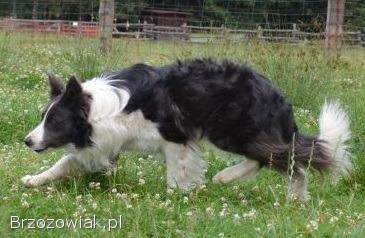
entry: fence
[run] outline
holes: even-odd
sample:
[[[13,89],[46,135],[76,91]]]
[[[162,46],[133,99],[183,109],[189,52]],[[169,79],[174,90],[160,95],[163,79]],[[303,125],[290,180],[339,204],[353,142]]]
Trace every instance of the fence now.
[[[149,39],[166,40],[178,40],[197,43],[216,43],[224,41],[237,42],[242,42],[255,39],[264,41],[297,43],[309,41],[320,41],[325,39],[325,32],[318,33],[299,31],[294,23],[291,29],[266,29],[259,26],[255,29],[231,29],[224,27],[207,27],[183,25],[174,27],[170,26],[163,26],[147,23],[128,23],[114,23],[113,37],[125,37],[149,40]],[[51,33],[65,35],[88,37],[97,37],[99,30],[99,26],[97,22],[76,21],[52,20],[43,20],[15,19],[7,18],[0,21],[0,29],[21,32],[46,33]],[[349,31],[343,33],[344,39],[344,43],[351,45],[360,45],[365,46],[365,35],[358,31]]]

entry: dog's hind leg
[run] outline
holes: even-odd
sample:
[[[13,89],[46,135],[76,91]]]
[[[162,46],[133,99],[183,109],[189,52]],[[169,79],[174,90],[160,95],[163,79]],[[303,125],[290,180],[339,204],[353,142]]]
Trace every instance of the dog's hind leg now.
[[[63,157],[58,161],[52,167],[45,171],[39,174],[35,175],[28,175],[24,176],[21,180],[25,186],[30,187],[35,187],[40,186],[53,181],[68,177],[77,175],[82,174],[82,170],[80,169],[80,165],[73,155],[67,155]]]
[[[287,199],[291,201],[296,201],[305,202],[309,200],[310,196],[307,190],[307,188],[306,173],[304,169],[300,169],[299,172],[296,173],[291,176],[288,176],[288,188]]]
[[[255,176],[259,170],[260,168],[260,163],[254,160],[248,159],[246,159],[246,160],[238,164],[225,169],[218,173],[213,177],[213,182],[217,184],[223,184],[231,182],[238,179],[248,179]]]
[[[203,184],[205,179],[205,168],[206,166],[205,161],[203,161],[197,150],[191,145],[187,144],[187,145],[173,143],[169,143],[163,148],[165,156],[167,167],[167,183],[168,187],[173,188],[177,187],[184,191],[187,191],[195,187]]]

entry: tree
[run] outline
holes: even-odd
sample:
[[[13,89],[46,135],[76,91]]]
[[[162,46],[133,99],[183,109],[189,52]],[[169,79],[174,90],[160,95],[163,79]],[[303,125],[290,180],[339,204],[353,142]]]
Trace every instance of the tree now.
[[[108,53],[111,49],[112,45],[112,33],[113,29],[114,13],[114,0],[100,0],[99,15],[100,37],[99,35],[100,43],[100,48],[102,53],[104,54]]]

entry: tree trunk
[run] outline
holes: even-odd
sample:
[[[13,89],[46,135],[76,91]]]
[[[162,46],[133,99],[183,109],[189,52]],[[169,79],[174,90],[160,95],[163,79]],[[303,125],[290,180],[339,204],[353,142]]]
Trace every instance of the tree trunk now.
[[[100,37],[99,35],[100,43],[100,48],[102,53],[104,54],[108,53],[111,49],[112,45],[112,33],[113,29],[114,9],[114,0],[100,0],[99,15]]]
[[[325,46],[326,56],[330,58],[337,57],[339,56],[342,47],[343,37],[343,26],[344,10],[344,6],[345,0],[328,0],[327,11],[326,33]]]
[[[33,0],[32,16],[33,21],[35,19],[37,19],[37,13],[38,1],[37,0]]]

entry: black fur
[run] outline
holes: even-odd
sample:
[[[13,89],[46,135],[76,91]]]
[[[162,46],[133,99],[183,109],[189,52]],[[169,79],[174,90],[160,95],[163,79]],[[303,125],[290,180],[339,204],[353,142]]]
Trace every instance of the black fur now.
[[[311,163],[312,167],[321,171],[329,167],[330,161],[322,142],[313,137],[307,137],[300,134],[295,123],[291,105],[285,102],[281,93],[275,89],[264,76],[245,66],[226,61],[219,62],[208,59],[198,59],[179,63],[169,66],[157,68],[142,64],[138,64],[118,72],[111,73],[108,78],[114,86],[127,88],[131,93],[131,98],[124,111],[128,113],[141,109],[145,118],[158,124],[159,131],[166,140],[178,143],[186,143],[206,138],[219,148],[226,151],[244,155],[282,172],[287,170],[293,151],[296,162],[294,166],[295,171]]]
[[[50,75],[49,80],[51,90],[50,91],[51,100],[42,113],[42,119],[47,111],[47,116],[44,125],[44,148],[39,151],[41,151],[51,147],[52,148],[60,147],[69,143],[73,143],[75,147],[80,148],[91,145],[93,144],[90,139],[92,131],[92,127],[88,122],[88,116],[90,108],[90,104],[91,96],[83,92],[80,84],[75,77],[71,77],[64,90],[62,85],[54,76]]]

